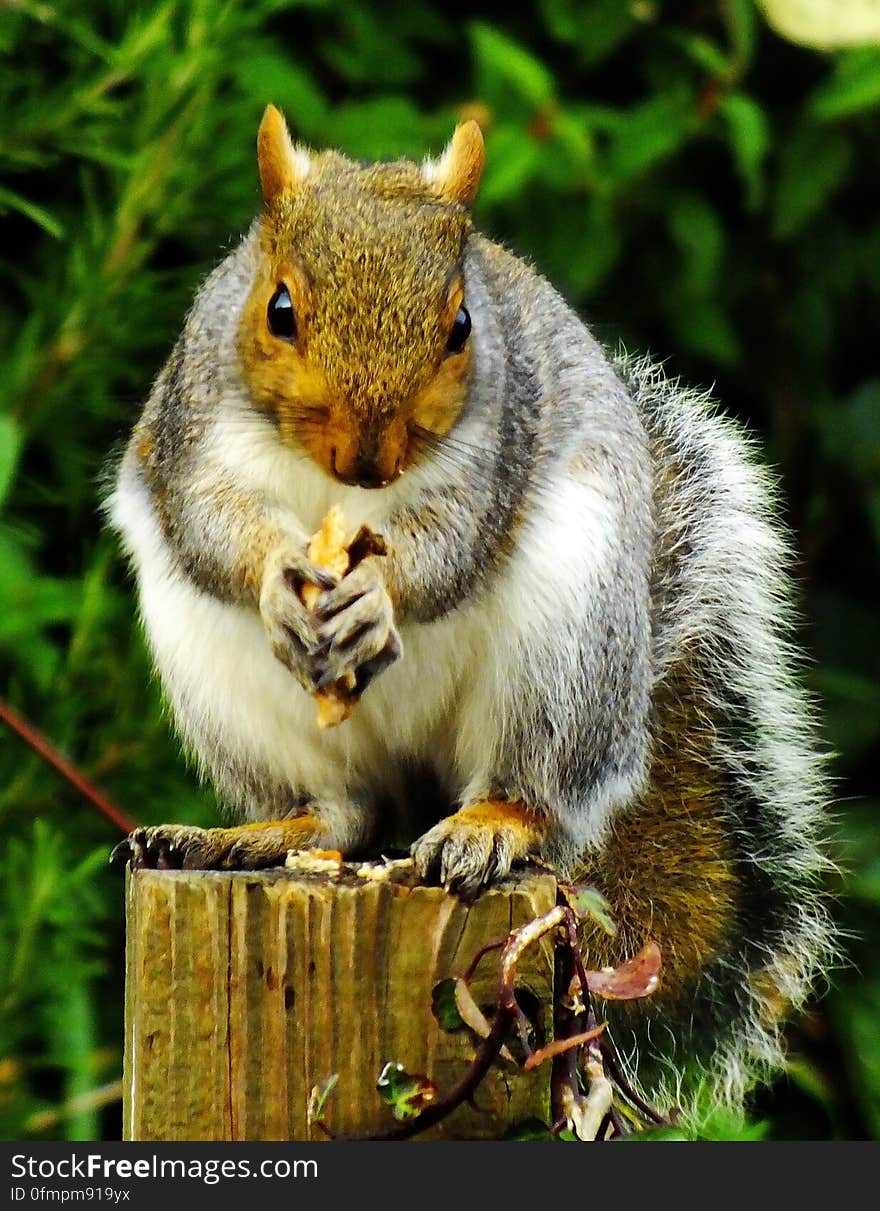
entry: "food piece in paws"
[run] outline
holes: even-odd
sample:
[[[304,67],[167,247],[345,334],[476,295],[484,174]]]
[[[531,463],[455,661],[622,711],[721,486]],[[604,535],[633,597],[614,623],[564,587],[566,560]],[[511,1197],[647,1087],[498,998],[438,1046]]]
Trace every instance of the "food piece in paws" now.
[[[386,555],[387,549],[384,540],[367,527],[363,525],[350,542],[346,542],[347,525],[340,506],[334,506],[327,513],[320,528],[312,537],[308,550],[308,558],[317,565],[343,577],[354,569],[362,560],[371,555]],[[318,707],[317,718],[318,727],[322,729],[338,725],[349,717],[359,697],[355,675],[350,672],[338,681],[315,692]],[[302,600],[309,609],[313,610],[322,591],[317,585],[305,584],[301,591]]]

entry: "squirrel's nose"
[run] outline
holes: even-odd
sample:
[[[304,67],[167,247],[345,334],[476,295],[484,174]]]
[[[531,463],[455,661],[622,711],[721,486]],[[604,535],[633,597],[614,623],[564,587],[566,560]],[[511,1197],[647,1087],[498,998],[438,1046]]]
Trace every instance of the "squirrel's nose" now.
[[[348,467],[344,469],[340,468],[338,464],[336,447],[331,450],[331,468],[334,475],[342,482],[348,485],[371,489],[382,488],[392,481],[384,474],[375,461],[369,457],[360,456]]]
[[[376,463],[369,459],[358,459],[355,463],[351,473],[351,482],[363,488],[371,489],[384,487],[391,481],[385,476]]]

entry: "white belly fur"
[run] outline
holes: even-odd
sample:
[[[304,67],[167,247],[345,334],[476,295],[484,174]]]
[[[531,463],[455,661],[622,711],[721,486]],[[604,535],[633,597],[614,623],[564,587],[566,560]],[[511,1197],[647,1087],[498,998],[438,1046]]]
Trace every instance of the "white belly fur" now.
[[[316,703],[271,653],[257,610],[222,602],[197,588],[175,568],[143,490],[129,483],[118,487],[111,504],[113,522],[123,534],[137,570],[141,615],[158,673],[182,737],[194,752],[217,745],[274,780],[307,790],[318,799],[344,803],[352,785],[382,786],[392,782],[395,756],[432,760],[443,767],[455,766],[454,747],[463,702],[473,697],[482,676],[488,620],[484,612],[469,610],[428,625],[401,628],[405,657],[375,681],[347,723],[321,732],[316,726]]]

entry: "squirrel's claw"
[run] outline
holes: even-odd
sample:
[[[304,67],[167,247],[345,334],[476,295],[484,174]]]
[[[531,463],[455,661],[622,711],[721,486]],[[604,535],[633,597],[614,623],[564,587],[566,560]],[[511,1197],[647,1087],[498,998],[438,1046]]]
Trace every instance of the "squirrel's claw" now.
[[[470,899],[488,885],[506,876],[513,864],[539,849],[544,831],[539,817],[520,804],[503,801],[485,801],[463,809],[441,821],[414,843],[411,852],[417,874],[426,881],[437,882],[449,890]]]
[[[180,869],[190,864],[186,860],[188,850],[196,838],[211,831],[219,832],[224,830],[206,830],[187,826],[171,825],[165,826],[137,828],[115,847],[110,856],[110,861],[115,865],[123,865],[127,862],[133,870],[145,868],[156,869]]]
[[[126,837],[114,847],[109,856],[109,863],[115,867],[123,867],[133,859],[135,841],[134,841],[135,833],[141,830],[135,830],[135,832]]]
[[[293,544],[270,554],[264,575],[259,604],[263,625],[274,655],[297,679],[304,688],[310,689],[314,671],[314,657],[320,642],[313,615],[303,603],[299,591],[304,583],[313,582],[328,592],[337,584],[338,577],[317,567]]]
[[[399,635],[394,630],[390,635],[384,648],[373,658],[365,662],[358,667],[356,673],[356,688],[358,694],[362,694],[377,675],[400,658],[403,650]]]
[[[425,881],[438,883],[447,890],[468,899],[472,898],[487,886],[508,874],[514,859],[514,849],[507,835],[484,830],[445,828],[445,820],[418,840],[411,851],[417,873]]]
[[[110,861],[128,861],[132,869],[199,869],[254,870],[283,864],[289,851],[327,842],[327,827],[315,816],[307,813],[279,821],[269,821],[228,828],[203,829],[195,826],[167,825],[137,829],[114,848]]]

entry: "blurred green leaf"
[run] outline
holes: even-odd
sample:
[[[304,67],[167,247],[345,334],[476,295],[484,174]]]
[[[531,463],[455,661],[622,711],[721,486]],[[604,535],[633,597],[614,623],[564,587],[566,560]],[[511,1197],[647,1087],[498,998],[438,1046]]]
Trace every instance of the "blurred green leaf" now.
[[[416,155],[424,153],[424,125],[417,110],[410,100],[402,96],[380,96],[364,102],[338,105],[328,117],[324,127],[328,141],[355,157],[365,159],[393,158],[401,154]]]
[[[779,237],[788,238],[797,234],[831,198],[847,179],[853,163],[852,147],[845,137],[837,133],[806,125],[795,132],[782,149],[778,179],[776,185],[774,233]]]
[[[815,91],[809,105],[810,112],[821,120],[835,120],[873,108],[880,104],[880,48],[869,46],[846,51],[836,57],[830,78]]]
[[[677,299],[669,317],[671,326],[677,339],[685,347],[723,365],[732,366],[741,358],[741,350],[735,328],[723,305],[717,299],[683,295]]]
[[[456,979],[447,979],[436,984],[432,992],[432,1011],[441,1028],[445,1031],[452,1032],[464,1029],[465,1023],[460,1014],[456,1002]]]
[[[848,399],[842,401],[833,409],[819,415],[820,432],[829,456],[845,463],[857,473],[866,477],[880,480],[880,379],[870,379],[861,384]]]
[[[834,1092],[825,1073],[814,1064],[800,1056],[789,1056],[786,1062],[786,1074],[803,1092],[826,1109],[829,1113],[833,1113],[835,1106]]]
[[[543,224],[533,237],[534,253],[540,257],[543,268],[566,293],[588,296],[598,289],[617,263],[622,253],[622,239],[612,200],[606,197],[582,197],[558,194],[552,196],[554,220],[553,224]]]
[[[850,807],[838,833],[838,842],[841,848],[841,863],[845,877],[846,894],[862,900],[868,905],[880,910],[880,830],[877,825],[880,818],[880,799],[865,799]]]
[[[732,49],[733,57],[737,72],[742,73],[750,65],[753,58],[758,36],[759,19],[754,0],[726,0],[722,6],[722,15],[727,27]]]
[[[765,1121],[748,1122],[742,1114],[726,1107],[713,1106],[694,1126],[692,1138],[720,1141],[738,1140],[743,1141],[757,1141],[766,1139],[771,1125]]]
[[[755,100],[743,93],[730,93],[723,98],[720,105],[720,111],[728,126],[730,142],[740,174],[746,187],[747,204],[752,210],[762,202],[764,191],[764,166],[771,148],[771,137],[763,110]]]
[[[0,510],[1,510],[14,478],[22,441],[22,436],[20,428],[16,421],[10,416],[0,414]]]
[[[648,171],[680,150],[696,122],[692,95],[684,89],[677,89],[666,94],[661,94],[627,110],[621,111],[609,126],[611,141],[607,159],[607,178],[614,187],[619,188],[645,175]]]
[[[538,174],[541,158],[539,146],[514,126],[499,124],[490,133],[487,143],[487,155],[488,163],[481,189],[480,199],[483,205],[488,206],[502,202],[523,190]]]
[[[821,692],[828,708],[826,728],[833,746],[854,756],[867,752],[880,742],[880,684],[873,678],[845,668],[824,667],[813,672],[813,682]]]
[[[419,76],[421,65],[417,42],[420,38],[436,37],[441,24],[435,10],[418,0],[408,0],[407,4],[395,7],[392,18],[363,0],[348,0],[344,7],[331,6],[338,31],[324,41],[324,55],[333,69],[351,83],[379,89],[398,88],[410,83]]]
[[[283,110],[294,138],[300,137],[315,138],[326,115],[327,106],[321,93],[307,71],[287,56],[267,47],[258,46],[251,51],[236,57],[234,63],[235,76],[240,88],[263,104],[269,99]]]
[[[848,982],[846,989],[832,996],[832,1013],[843,1034],[844,1048],[843,1056],[872,1138],[880,1138],[880,1048],[877,1043],[877,1007],[880,1002],[880,983],[875,972],[863,974],[861,980]]]
[[[680,1128],[674,1127],[657,1127],[625,1136],[621,1142],[626,1143],[672,1142],[687,1142],[693,1138]]]
[[[337,1085],[339,1074],[333,1073],[311,1089],[309,1101],[308,1114],[309,1122],[320,1122],[323,1118],[331,1097]]]
[[[713,288],[720,269],[724,250],[724,231],[718,215],[709,203],[696,192],[676,192],[671,196],[667,208],[666,216],[670,231],[681,256],[680,269],[684,290],[696,297],[703,297]]]
[[[560,891],[565,901],[576,915],[581,918],[588,918],[598,925],[607,934],[612,937],[618,933],[618,927],[611,914],[611,908],[606,898],[593,887],[581,885],[560,885]]]
[[[482,22],[472,22],[468,28],[474,55],[478,96],[492,108],[502,114],[506,111],[511,95],[523,99],[536,109],[553,98],[555,90],[552,76],[539,59],[494,27]]]
[[[5,187],[0,186],[0,215],[6,209],[16,210],[23,214],[53,237],[59,239],[64,235],[64,229],[60,222],[47,210]]]
[[[651,19],[652,5],[635,3],[631,0],[542,0],[541,11],[551,36],[570,45],[579,62],[585,65],[600,63],[620,47],[623,42],[638,29],[641,22]]]
[[[713,76],[724,78],[729,70],[729,63],[726,53],[705,35],[680,32],[674,35],[673,40],[693,62]]]

